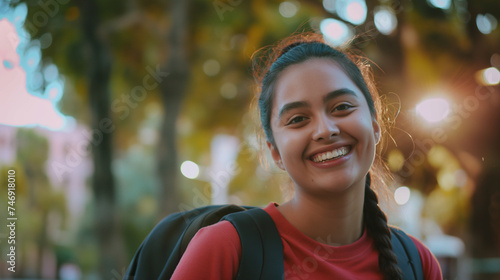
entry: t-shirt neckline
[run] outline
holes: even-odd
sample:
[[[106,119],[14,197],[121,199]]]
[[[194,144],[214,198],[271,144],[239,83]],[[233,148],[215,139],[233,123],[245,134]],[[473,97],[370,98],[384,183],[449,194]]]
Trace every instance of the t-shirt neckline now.
[[[372,248],[372,240],[368,236],[365,228],[361,237],[353,243],[345,245],[328,245],[312,238],[306,235],[293,226],[281,213],[277,208],[278,204],[271,201],[264,209],[271,217],[275,223],[283,242],[286,242],[295,244],[299,244],[312,252],[321,252],[323,258],[333,260],[348,260],[352,258],[359,258],[361,255],[368,254]]]

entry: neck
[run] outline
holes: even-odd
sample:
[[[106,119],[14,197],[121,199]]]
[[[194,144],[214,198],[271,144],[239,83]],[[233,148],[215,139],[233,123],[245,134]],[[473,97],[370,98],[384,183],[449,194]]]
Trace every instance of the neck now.
[[[333,195],[327,198],[324,196],[312,196],[300,192],[300,188],[296,188],[296,193],[293,199],[279,206],[278,209],[289,222],[300,231],[311,238],[325,244],[336,246],[351,244],[360,238],[363,232],[363,217],[364,191],[364,186],[351,186],[350,190],[342,193]]]

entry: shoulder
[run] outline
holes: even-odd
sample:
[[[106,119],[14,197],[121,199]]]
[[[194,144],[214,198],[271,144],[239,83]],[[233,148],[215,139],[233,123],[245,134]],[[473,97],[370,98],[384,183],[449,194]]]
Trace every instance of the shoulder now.
[[[426,245],[425,245],[419,240],[412,235],[408,235],[412,240],[416,247],[419,252],[420,257],[422,264],[424,279],[442,279],[442,274],[440,266],[438,261],[436,258]]]
[[[234,246],[240,244],[239,236],[237,231],[231,223],[227,221],[222,221],[217,223],[203,228],[199,230],[188,246],[188,248],[193,246],[208,247],[213,247],[221,243],[233,245],[234,249],[241,250],[240,246]]]
[[[241,247],[238,233],[231,223],[226,221],[222,221],[215,224],[200,229],[190,242],[175,271],[172,279],[233,279],[237,272],[241,253]]]

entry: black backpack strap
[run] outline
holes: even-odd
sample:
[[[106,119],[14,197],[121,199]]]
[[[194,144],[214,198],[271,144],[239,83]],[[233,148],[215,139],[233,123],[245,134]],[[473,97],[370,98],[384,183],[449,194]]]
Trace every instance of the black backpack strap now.
[[[183,214],[182,219],[187,225],[181,236],[177,237],[177,243],[175,247],[171,252],[169,258],[165,264],[159,279],[170,279],[176,268],[190,241],[198,231],[200,229],[206,226],[211,225],[216,223],[226,215],[232,213],[246,210],[246,208],[235,205],[214,205],[201,208],[197,208]],[[189,212],[192,216],[186,216]]]
[[[272,219],[267,212],[259,208],[249,210],[231,214],[223,218],[231,222],[238,232],[241,243],[242,253],[237,276],[237,280],[250,279],[248,280],[263,279],[275,280],[284,279],[283,248],[281,238]]]
[[[211,205],[169,215],[160,221],[151,231],[142,243],[136,253],[127,270],[123,280],[162,279],[170,279],[182,256],[188,244],[192,238],[200,228],[216,223],[227,214],[246,210],[252,207],[242,207],[234,205]]]
[[[398,264],[403,273],[403,278],[406,280],[423,280],[423,270],[420,255],[416,246],[411,238],[405,233],[401,230],[393,227],[391,227],[391,241],[393,248],[398,260]]]
[[[221,220],[225,216],[231,213],[248,210],[244,207],[230,204],[231,205],[216,206],[214,210],[204,215],[200,215],[189,224],[185,230],[181,239],[180,248],[180,255],[182,256],[191,240],[200,229],[208,225],[214,224]]]

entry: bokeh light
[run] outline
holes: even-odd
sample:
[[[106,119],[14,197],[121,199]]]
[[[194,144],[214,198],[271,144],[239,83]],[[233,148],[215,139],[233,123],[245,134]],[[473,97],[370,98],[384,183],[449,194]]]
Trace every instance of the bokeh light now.
[[[364,2],[351,2],[347,7],[347,13],[346,13],[350,22],[354,24],[361,24],[365,21],[367,12],[366,4]]]
[[[321,21],[320,25],[320,29],[326,41],[334,46],[340,46],[352,37],[352,33],[348,26],[344,23],[338,20],[330,18],[328,18]]]
[[[439,122],[445,119],[449,115],[450,111],[450,104],[446,99],[442,98],[429,98],[417,104],[416,108],[416,112],[424,119],[428,122],[433,123]]]
[[[448,149],[441,145],[433,145],[431,149],[428,151],[427,158],[428,161],[431,166],[436,169],[441,169],[447,167],[459,168],[459,164],[455,157],[453,155]]]
[[[479,31],[484,34],[489,34],[494,30],[496,29],[498,23],[496,18],[492,15],[488,13],[484,14],[478,14],[476,17],[476,24],[478,28]]]
[[[45,49],[51,46],[53,39],[51,33],[47,32],[41,36],[39,40],[40,42],[40,47],[41,49]]]
[[[410,189],[409,188],[405,186],[400,186],[402,187],[397,188],[394,193],[394,198],[395,200],[398,205],[402,205],[406,204],[409,200],[411,195]]]
[[[331,13],[335,13],[336,11],[336,6],[335,8],[336,1],[334,0],[323,0],[323,6],[325,10]]]
[[[27,72],[30,71],[35,71],[38,67],[41,60],[41,51],[39,47],[37,46],[31,46],[26,50],[24,60],[21,61],[21,65]]]
[[[220,64],[217,60],[213,59],[208,59],[203,65],[203,70],[206,75],[211,76],[215,76],[219,73],[220,69]]]
[[[485,83],[483,84],[488,85],[496,85],[500,83],[500,72],[497,68],[493,67],[489,67],[491,68],[484,69],[482,72],[483,79]]]
[[[365,0],[337,0],[335,3],[335,9],[340,18],[353,24],[358,25],[364,23],[366,19],[367,13],[367,8]]]
[[[285,1],[279,4],[279,12],[283,17],[288,18],[295,16],[298,11],[298,2],[294,1]]]
[[[437,179],[439,186],[445,190],[449,190],[455,187],[456,186],[455,181],[455,170],[451,168],[444,168],[440,170],[439,170],[437,174]]]
[[[391,8],[387,7],[378,7],[375,9],[374,16],[374,22],[375,26],[379,32],[385,35],[389,35],[390,34],[396,29],[397,25],[397,19],[394,12]]]
[[[229,83],[224,83],[221,87],[220,92],[221,96],[227,99],[234,99],[236,96],[238,92],[236,85],[233,83],[231,83],[227,82]]]
[[[51,65],[46,66],[43,71],[44,77],[46,82],[51,82],[58,78],[59,74],[58,69],[54,64],[49,64]]]
[[[399,149],[394,149],[389,152],[387,161],[389,168],[392,172],[398,172],[403,166],[405,162],[405,159],[402,153]]]
[[[467,181],[467,176],[466,172],[462,169],[460,163],[451,151],[447,148],[441,145],[434,145],[429,151],[427,155],[427,159],[429,164],[437,171],[436,178],[440,188],[444,190],[450,190],[457,187],[464,187]]]
[[[44,81],[44,75],[40,72],[35,72],[30,76],[32,77],[30,81],[27,81],[27,87],[28,91],[33,92],[35,92],[41,89],[43,85]]]
[[[194,179],[198,177],[200,172],[199,167],[197,164],[191,161],[184,161],[181,165],[180,169],[183,176],[190,179]]]
[[[428,0],[428,2],[431,6],[442,9],[449,9],[451,5],[451,0]]]

